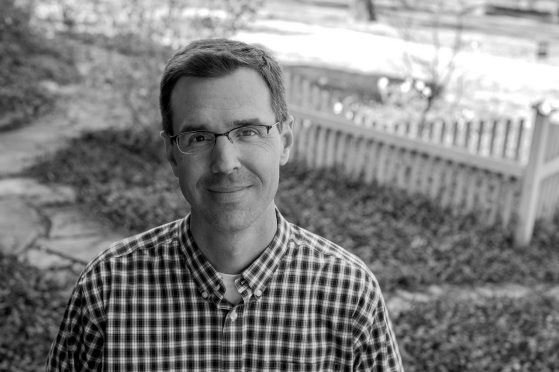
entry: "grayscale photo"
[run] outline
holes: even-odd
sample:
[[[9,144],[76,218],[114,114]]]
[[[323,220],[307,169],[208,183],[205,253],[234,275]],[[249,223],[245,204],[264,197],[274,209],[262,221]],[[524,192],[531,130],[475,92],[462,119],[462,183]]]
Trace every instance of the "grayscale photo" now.
[[[209,371],[559,372],[559,0],[3,0],[0,7],[0,372],[62,371]]]

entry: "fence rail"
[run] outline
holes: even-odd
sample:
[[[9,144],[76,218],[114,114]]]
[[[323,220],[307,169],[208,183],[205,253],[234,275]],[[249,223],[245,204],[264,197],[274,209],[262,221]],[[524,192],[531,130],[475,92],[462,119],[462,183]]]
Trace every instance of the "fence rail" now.
[[[337,167],[342,169],[348,177],[395,186],[410,193],[420,193],[431,197],[443,206],[466,212],[476,212],[486,224],[500,223],[505,227],[515,223],[515,240],[520,245],[526,245],[531,237],[535,219],[549,218],[556,212],[559,205],[559,125],[553,124],[537,105],[534,109],[534,122],[529,124],[525,120],[443,124],[430,123],[421,129],[410,124],[402,125],[396,130],[372,124],[364,125],[365,119],[336,114],[332,108],[335,103],[327,93],[300,78],[291,79],[289,87],[290,108],[295,118],[294,130],[297,139],[292,155],[312,167]]]

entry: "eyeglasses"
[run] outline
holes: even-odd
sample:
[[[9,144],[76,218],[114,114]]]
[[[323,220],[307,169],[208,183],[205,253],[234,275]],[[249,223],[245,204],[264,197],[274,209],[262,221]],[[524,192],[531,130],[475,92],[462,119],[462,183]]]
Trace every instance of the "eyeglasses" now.
[[[256,144],[261,143],[264,138],[268,137],[271,129],[281,123],[277,122],[272,125],[256,124],[249,124],[236,127],[226,132],[218,133],[207,131],[196,130],[183,132],[178,134],[169,136],[171,142],[175,141],[180,152],[184,154],[197,154],[206,152],[213,149],[218,136],[225,136],[232,143],[241,146]]]

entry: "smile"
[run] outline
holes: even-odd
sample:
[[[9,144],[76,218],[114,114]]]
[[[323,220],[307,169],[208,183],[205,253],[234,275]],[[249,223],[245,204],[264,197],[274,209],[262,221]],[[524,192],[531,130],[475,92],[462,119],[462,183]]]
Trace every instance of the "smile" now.
[[[239,192],[249,188],[251,186],[229,186],[225,187],[211,187],[207,190],[213,193],[218,193],[223,194]]]

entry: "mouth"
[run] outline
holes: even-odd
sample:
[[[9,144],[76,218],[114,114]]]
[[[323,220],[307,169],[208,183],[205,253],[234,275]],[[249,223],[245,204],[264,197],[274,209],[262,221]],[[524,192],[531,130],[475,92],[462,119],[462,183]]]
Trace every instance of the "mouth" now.
[[[207,188],[209,192],[219,194],[227,194],[239,192],[249,188],[251,186],[246,186],[240,185],[238,186],[215,186],[209,187]]]

